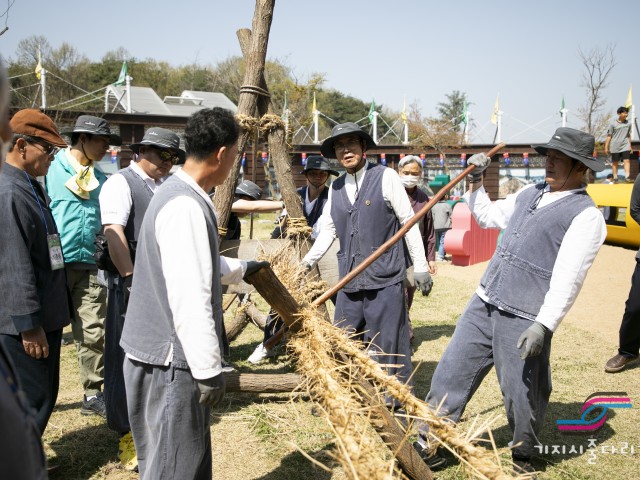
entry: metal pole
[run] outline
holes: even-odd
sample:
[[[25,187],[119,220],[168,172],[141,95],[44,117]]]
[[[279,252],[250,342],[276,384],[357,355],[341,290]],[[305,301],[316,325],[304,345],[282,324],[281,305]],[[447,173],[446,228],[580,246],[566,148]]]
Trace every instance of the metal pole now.
[[[47,106],[46,91],[46,73],[47,73],[46,69],[42,68],[41,71],[41,75],[40,79],[41,85],[41,108],[42,110],[46,110]]]
[[[126,84],[125,88],[126,88],[127,103],[126,112],[128,113],[132,113],[131,100],[131,83],[132,77],[131,77],[127,74],[125,78],[126,78]]]

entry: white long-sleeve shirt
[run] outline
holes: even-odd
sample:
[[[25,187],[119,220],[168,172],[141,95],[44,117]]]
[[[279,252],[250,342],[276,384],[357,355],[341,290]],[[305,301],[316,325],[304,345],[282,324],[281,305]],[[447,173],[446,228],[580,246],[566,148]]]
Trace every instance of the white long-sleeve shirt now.
[[[157,214],[155,222],[156,240],[160,249],[162,261],[162,269],[167,288],[168,300],[177,335],[181,343],[193,377],[197,379],[205,379],[218,375],[221,371],[221,354],[215,328],[211,303],[212,287],[212,261],[220,261],[221,284],[239,283],[246,270],[246,261],[221,256],[212,260],[205,218],[198,202],[192,198],[183,196],[172,199]],[[215,214],[215,209],[209,197],[189,175],[180,170],[174,174],[188,184],[202,197]],[[171,350],[165,363],[170,364],[173,354]]]
[[[386,168],[383,174],[381,184],[383,199],[393,210],[401,225],[405,224],[409,219],[413,217],[414,213],[404,187],[400,181],[397,172],[390,168]],[[336,237],[336,230],[331,214],[332,188],[330,188],[328,198],[323,209],[323,213],[317,223],[318,227],[318,233],[314,245],[304,258],[303,262],[314,265],[323,257]],[[405,234],[405,238],[409,252],[414,264],[414,272],[419,273],[428,271],[424,248],[418,225],[416,224]],[[347,172],[345,182],[345,190],[349,200],[353,203],[356,197],[356,191],[360,189],[367,170],[366,165],[354,175]]]
[[[133,202],[131,191],[128,183],[125,177],[121,174],[114,174],[108,178],[102,187],[99,195],[101,219],[103,225],[115,224],[116,225],[126,226],[127,224]],[[132,162],[129,167],[141,178],[152,193],[163,183],[164,179],[156,181],[143,171],[141,167],[136,162]]]
[[[536,320],[554,332],[574,303],[581,289],[587,273],[606,237],[606,226],[602,213],[595,207],[588,207],[574,218],[563,239],[551,275],[550,286]],[[464,198],[477,221],[483,228],[505,228],[515,209],[515,201],[519,194],[527,188],[534,188],[532,184],[501,200],[492,203],[483,187],[473,192],[466,192]],[[571,194],[586,188],[560,192],[549,192],[548,187],[536,208],[542,208]],[[479,286],[476,292],[484,301],[489,302],[483,288]]]

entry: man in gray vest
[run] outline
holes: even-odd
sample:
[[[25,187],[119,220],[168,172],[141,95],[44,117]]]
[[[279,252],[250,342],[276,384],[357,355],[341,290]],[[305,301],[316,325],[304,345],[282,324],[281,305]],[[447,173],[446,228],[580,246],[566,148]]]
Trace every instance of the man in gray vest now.
[[[128,166],[110,177],[103,186],[99,197],[102,223],[108,244],[110,256],[116,270],[107,273],[108,285],[108,299],[105,326],[105,363],[104,367],[106,416],[109,427],[122,435],[120,443],[120,457],[125,467],[135,468],[135,452],[131,439],[122,369],[124,353],[119,344],[132,280],[135,249],[143,219],[148,205],[156,190],[164,181],[173,165],[184,162],[185,152],[179,148],[180,140],[177,134],[164,128],[153,127],[148,129],[140,142],[129,146],[138,157]]]
[[[338,256],[339,277],[343,277],[365,260],[371,253],[394,235],[415,214],[396,170],[367,162],[363,153],[375,145],[374,140],[355,123],[344,123],[334,127],[331,135],[322,143],[321,152],[325,158],[337,158],[346,170],[346,174],[333,181],[319,224],[318,235],[313,246],[302,261],[310,267],[314,266],[329,248],[335,236],[341,241]],[[429,294],[432,284],[418,225],[414,225],[405,237],[411,260],[405,253],[404,242],[396,243],[367,269],[345,286],[337,295],[334,319],[343,328],[358,333],[365,344],[371,342],[369,353],[379,362],[388,365],[388,372],[405,382],[409,381],[412,372],[410,338],[403,283],[407,267],[413,259],[415,284],[425,296]]]
[[[549,355],[553,333],[573,304],[596,255],[606,236],[604,218],[586,192],[585,175],[588,170],[602,171],[606,165],[593,157],[594,136],[569,128],[559,128],[547,144],[532,145],[536,151],[547,157],[545,183],[526,186],[503,200],[491,202],[483,187],[483,172],[491,161],[485,154],[476,154],[469,159],[469,164],[476,165],[469,180],[470,188],[464,198],[481,227],[506,229],[476,292],[456,324],[455,332],[432,377],[431,388],[426,400],[432,406],[441,406],[441,412],[455,422],[459,420],[467,404],[488,372],[495,366],[509,423],[513,431],[512,458],[519,471],[534,472],[531,460],[535,453],[551,390]],[[416,448],[422,449],[427,446],[427,431],[423,429]]]
[[[147,209],[139,234],[133,283],[120,344],[126,355],[123,367],[130,425],[137,451],[140,479],[176,478],[211,479],[212,467],[210,428],[210,408],[220,402],[224,396],[225,382],[222,371],[222,282],[234,283],[268,263],[235,260],[235,266],[230,267],[233,258],[221,263],[218,247],[218,229],[214,207],[207,193],[226,179],[237,155],[239,128],[231,112],[221,108],[201,109],[189,118],[184,133],[186,156],[184,167],[167,180],[154,196]]]

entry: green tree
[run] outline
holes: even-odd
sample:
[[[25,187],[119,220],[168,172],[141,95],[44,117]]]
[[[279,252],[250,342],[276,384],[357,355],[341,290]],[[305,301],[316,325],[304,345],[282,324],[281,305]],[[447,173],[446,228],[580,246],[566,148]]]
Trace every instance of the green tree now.
[[[437,106],[438,113],[440,114],[439,120],[447,123],[454,128],[456,132],[460,132],[462,128],[461,124],[463,120],[465,105],[467,102],[467,94],[454,89],[450,94],[446,94],[446,102],[440,102]]]

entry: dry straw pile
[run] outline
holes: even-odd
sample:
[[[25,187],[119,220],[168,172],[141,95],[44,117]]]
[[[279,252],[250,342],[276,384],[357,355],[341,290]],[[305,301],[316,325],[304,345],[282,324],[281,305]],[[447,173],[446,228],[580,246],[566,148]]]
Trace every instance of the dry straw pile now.
[[[271,262],[271,268],[302,308],[299,317],[302,328],[289,338],[289,346],[297,360],[297,370],[304,376],[309,394],[318,404],[336,438],[336,449],[334,455],[350,479],[394,479],[405,478],[394,457],[371,425],[376,420],[373,408],[385,404],[385,397],[395,399],[403,406],[407,420],[428,422],[432,448],[442,446],[459,458],[461,465],[469,476],[485,479],[513,479],[511,465],[502,465],[489,428],[492,421],[474,424],[469,434],[463,434],[454,424],[436,415],[433,409],[413,395],[409,388],[385,372],[383,368],[366,353],[366,346],[349,337],[343,330],[330,324],[310,302],[324,291],[322,284],[306,280],[306,272],[299,262],[295,244],[261,256]],[[490,449],[477,445],[477,438],[487,432]],[[368,390],[362,387],[364,379],[374,388]]]

